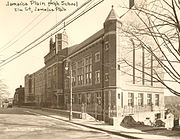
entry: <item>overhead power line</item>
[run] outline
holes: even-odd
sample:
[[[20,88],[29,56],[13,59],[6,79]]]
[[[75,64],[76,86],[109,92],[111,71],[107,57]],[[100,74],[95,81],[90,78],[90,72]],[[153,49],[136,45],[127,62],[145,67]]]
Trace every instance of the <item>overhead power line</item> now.
[[[22,49],[20,50],[16,53],[12,55],[6,59],[1,62],[0,63],[1,64],[6,63],[6,61],[7,61],[14,57],[25,50],[26,49],[32,45],[43,37],[54,29],[60,25],[66,21],[64,20],[66,20],[77,12],[86,5],[93,1],[94,0],[88,0],[84,3],[74,11],[67,16],[61,20],[51,28],[47,31],[44,33],[39,37],[32,42],[28,45]]]
[[[28,32],[29,32],[39,24],[52,13],[53,12],[50,13],[44,17],[37,23],[34,25],[36,26],[34,26],[27,31],[27,32],[23,33],[19,38],[19,39],[18,39],[13,42],[14,43],[9,46],[9,47],[16,43],[16,42],[20,40],[20,37],[22,38],[23,37],[26,35],[27,35]],[[4,60],[3,59],[1,63],[0,61],[0,65],[1,64],[12,58],[17,55],[17,54],[22,52],[22,51],[26,49],[27,48],[24,48],[22,49],[11,56]],[[0,53],[4,51],[6,48],[7,50],[7,47],[1,51],[0,52]]]
[[[52,30],[53,27],[53,29],[55,28],[66,20],[63,20],[68,18],[67,17],[69,18],[70,17],[69,15],[62,20],[59,22],[49,30],[45,33],[42,35],[41,35],[42,37],[37,38],[37,39],[25,47],[17,53],[10,57],[4,61],[0,63],[1,64],[0,67],[2,67],[14,60],[24,54],[40,44],[49,38],[53,35],[60,31],[62,29],[70,24],[86,13],[98,5],[104,1],[105,0],[101,0],[97,2],[91,6],[90,7],[79,14],[72,19],[66,22],[65,26],[62,27],[49,35],[33,46],[29,48],[27,47],[31,46],[31,45],[36,42]],[[93,0],[89,0],[89,2],[91,1]],[[24,49],[28,48],[27,50]],[[75,13],[74,11],[73,14]],[[71,12],[70,16],[71,14],[72,14]],[[79,11],[79,8],[78,9]]]
[[[20,36],[22,36],[25,34],[21,35],[22,33],[23,33],[25,29],[29,27],[34,21],[40,17],[43,12],[42,12],[39,14],[31,21],[20,31],[7,43],[5,45],[1,47],[0,48],[0,53],[1,53],[8,48],[14,44],[18,41],[20,37],[18,39],[18,36],[22,35]]]

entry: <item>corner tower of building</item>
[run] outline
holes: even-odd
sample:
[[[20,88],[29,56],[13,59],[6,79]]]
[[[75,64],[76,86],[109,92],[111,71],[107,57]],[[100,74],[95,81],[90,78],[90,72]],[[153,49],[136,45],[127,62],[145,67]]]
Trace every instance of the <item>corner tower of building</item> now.
[[[118,34],[118,29],[121,24],[121,21],[120,23],[119,18],[112,5],[112,8],[104,23],[104,56],[104,63],[110,66],[105,67],[104,72],[105,70],[105,74],[109,74],[109,84],[105,84],[105,88],[107,86],[116,86],[116,70],[114,70],[118,68],[116,68],[117,54],[117,48],[118,44],[117,43],[118,37],[117,32]]]
[[[117,92],[118,94],[117,87],[116,77],[117,75],[117,53],[117,49],[118,43],[117,45],[118,35],[118,28],[121,24],[121,23],[117,14],[115,11],[113,5],[112,8],[104,23],[104,40],[103,53],[104,57],[103,61],[104,65],[108,65],[106,66],[104,66],[104,75],[108,75],[108,82],[106,79],[102,82],[104,82],[104,104],[104,109],[107,110],[109,106],[113,109],[111,110],[117,111]],[[105,115],[104,114],[105,121],[108,121],[109,116]],[[117,117],[117,113],[116,112],[113,116],[113,117]]]

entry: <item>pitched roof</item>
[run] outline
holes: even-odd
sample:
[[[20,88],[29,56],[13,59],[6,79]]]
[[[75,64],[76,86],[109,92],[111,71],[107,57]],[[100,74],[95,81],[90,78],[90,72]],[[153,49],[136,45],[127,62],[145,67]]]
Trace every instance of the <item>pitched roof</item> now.
[[[115,20],[119,19],[119,18],[114,9],[112,5],[112,8],[108,16],[105,21],[105,22],[111,20]]]

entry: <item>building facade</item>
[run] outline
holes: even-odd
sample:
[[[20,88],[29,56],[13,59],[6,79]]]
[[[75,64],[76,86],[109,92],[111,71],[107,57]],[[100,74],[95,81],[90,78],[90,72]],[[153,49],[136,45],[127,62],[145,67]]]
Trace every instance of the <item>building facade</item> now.
[[[72,72],[72,78],[71,82],[72,88],[72,94],[73,110],[85,112],[98,119],[108,121],[110,117],[122,117],[128,115],[133,115],[135,119],[141,121],[148,117],[152,119],[159,118],[163,118],[164,114],[164,94],[162,86],[158,83],[154,83],[152,77],[146,77],[149,79],[141,78],[137,78],[136,75],[140,74],[144,77],[143,73],[135,72],[135,68],[133,67],[138,60],[142,61],[142,59],[146,60],[142,53],[145,51],[142,49],[140,50],[142,55],[138,55],[139,52],[134,49],[129,52],[124,42],[121,29],[122,23],[112,7],[112,9],[104,23],[103,29],[102,29],[81,43],[70,47],[68,45],[68,38],[66,33],[64,32],[55,36],[55,43],[51,37],[49,47],[50,47],[49,52],[44,58],[45,67],[41,70],[25,77],[25,95],[32,94],[35,96],[34,101],[41,100],[45,106],[65,109],[69,109],[70,97],[70,84],[69,73]],[[144,69],[147,72],[151,73],[152,69],[155,68],[155,61],[150,59],[149,67]],[[132,60],[132,66],[125,66],[121,61],[124,57],[128,58],[128,55],[130,60]],[[65,70],[67,66],[69,70]],[[152,57],[150,53],[148,56]]]
[[[15,105],[21,106],[24,105],[24,99],[25,101],[24,95],[25,97],[24,91],[25,93],[24,88],[23,86],[22,88],[21,84],[19,88],[16,88],[14,96],[13,103]]]

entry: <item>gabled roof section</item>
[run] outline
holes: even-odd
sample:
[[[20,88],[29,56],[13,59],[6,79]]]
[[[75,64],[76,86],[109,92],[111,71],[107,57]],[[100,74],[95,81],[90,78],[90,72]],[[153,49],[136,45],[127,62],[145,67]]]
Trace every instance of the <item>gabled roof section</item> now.
[[[105,21],[105,22],[111,20],[118,20],[119,18],[114,9],[112,5],[112,8],[108,16]]]

